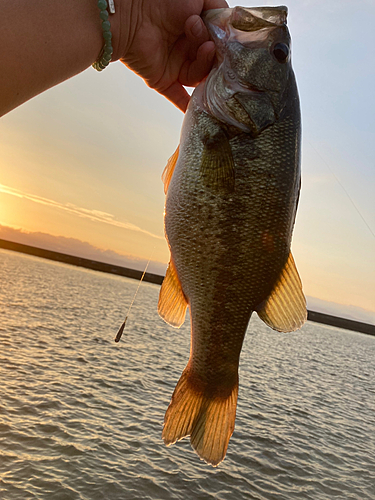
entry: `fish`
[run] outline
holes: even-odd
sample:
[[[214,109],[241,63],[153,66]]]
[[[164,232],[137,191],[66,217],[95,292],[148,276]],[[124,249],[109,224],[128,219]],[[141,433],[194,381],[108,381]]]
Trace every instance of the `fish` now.
[[[184,119],[178,148],[168,161],[162,176],[166,195],[164,219],[165,233],[170,252],[170,260],[159,294],[158,313],[169,325],[178,328],[182,325],[189,307],[191,326],[190,357],[176,386],[165,415],[162,438],[167,446],[189,435],[191,444],[201,459],[215,467],[224,459],[235,424],[239,381],[238,372],[241,347],[253,311],[272,329],[282,332],[298,330],[307,319],[306,303],[301,282],[291,251],[291,242],[299,196],[301,179],[300,157],[301,121],[298,91],[291,63],[291,40],[287,25],[287,7],[247,7],[216,9],[204,12],[202,17],[216,48],[216,60],[207,78],[197,86],[192,95]]]

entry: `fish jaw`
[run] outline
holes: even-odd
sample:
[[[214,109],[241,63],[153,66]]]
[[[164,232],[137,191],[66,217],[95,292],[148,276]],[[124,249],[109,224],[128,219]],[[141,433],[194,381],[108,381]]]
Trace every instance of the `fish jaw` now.
[[[259,40],[265,40],[268,35],[267,28],[286,27],[287,21],[288,10],[286,6],[278,7],[257,7],[251,8],[241,7],[214,9],[209,10],[202,13],[202,18],[220,54],[219,57],[225,52],[225,44],[234,39],[242,43],[247,41],[252,42]]]
[[[244,7],[238,6],[233,8],[227,8],[211,9],[203,12],[202,18],[206,25],[210,24],[220,27],[224,30],[224,27],[230,22],[237,28],[242,30],[253,31],[259,29],[262,21],[264,22],[263,26],[269,24],[280,26],[287,24],[288,6],[266,7]]]
[[[277,119],[285,105],[285,92],[289,79],[293,78],[290,58],[291,46],[290,36],[286,25],[287,7],[275,7],[249,8],[238,7],[231,9],[219,9],[204,12],[203,19],[216,47],[216,59],[214,68],[209,75],[205,87],[205,103],[207,111],[221,121],[253,135],[258,134]],[[284,49],[286,54],[285,60],[280,61]]]

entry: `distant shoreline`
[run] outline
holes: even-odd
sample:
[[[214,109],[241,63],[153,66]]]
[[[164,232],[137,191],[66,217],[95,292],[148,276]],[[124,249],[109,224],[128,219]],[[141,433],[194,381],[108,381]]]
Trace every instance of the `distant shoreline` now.
[[[55,261],[69,264],[93,270],[117,275],[139,280],[141,279],[143,272],[129,268],[101,262],[44,249],[0,239],[0,248],[31,255]],[[375,325],[339,317],[327,314],[308,310],[308,320],[314,322],[371,335],[375,336]],[[161,285],[164,278],[164,276],[146,272],[143,280],[150,283]]]

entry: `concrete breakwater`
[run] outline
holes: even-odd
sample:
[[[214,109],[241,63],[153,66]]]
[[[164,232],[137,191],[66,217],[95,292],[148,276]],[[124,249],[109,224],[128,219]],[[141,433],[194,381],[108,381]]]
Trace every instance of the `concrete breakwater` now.
[[[84,258],[61,253],[59,252],[43,249],[23,244],[12,242],[6,240],[0,239],[0,248],[19,252],[51,260],[65,263],[89,269],[118,275],[138,280],[141,279],[143,272],[137,270],[115,265]],[[165,277],[147,272],[145,274],[144,281],[160,285]]]
[[[6,240],[0,239],[0,248],[23,253],[51,260],[65,263],[93,270],[117,275],[139,280],[141,279],[143,272],[133,269],[83,258],[49,250],[39,248]],[[308,313],[308,320],[315,322],[371,335],[375,335],[375,325],[349,319],[309,310]],[[155,284],[161,285],[164,276],[146,272],[144,277],[144,281]]]

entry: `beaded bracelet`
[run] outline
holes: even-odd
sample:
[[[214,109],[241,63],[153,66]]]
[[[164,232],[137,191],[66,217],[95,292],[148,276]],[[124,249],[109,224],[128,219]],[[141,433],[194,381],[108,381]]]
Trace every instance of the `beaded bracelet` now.
[[[102,21],[102,26],[104,42],[104,45],[100,53],[98,59],[91,66],[98,71],[101,71],[106,68],[109,64],[111,60],[113,52],[112,39],[112,34],[110,30],[111,25],[108,19],[109,14],[114,14],[115,12],[114,0],[105,0],[98,0],[98,7],[100,11],[100,17]],[[109,7],[109,13],[107,8]]]

